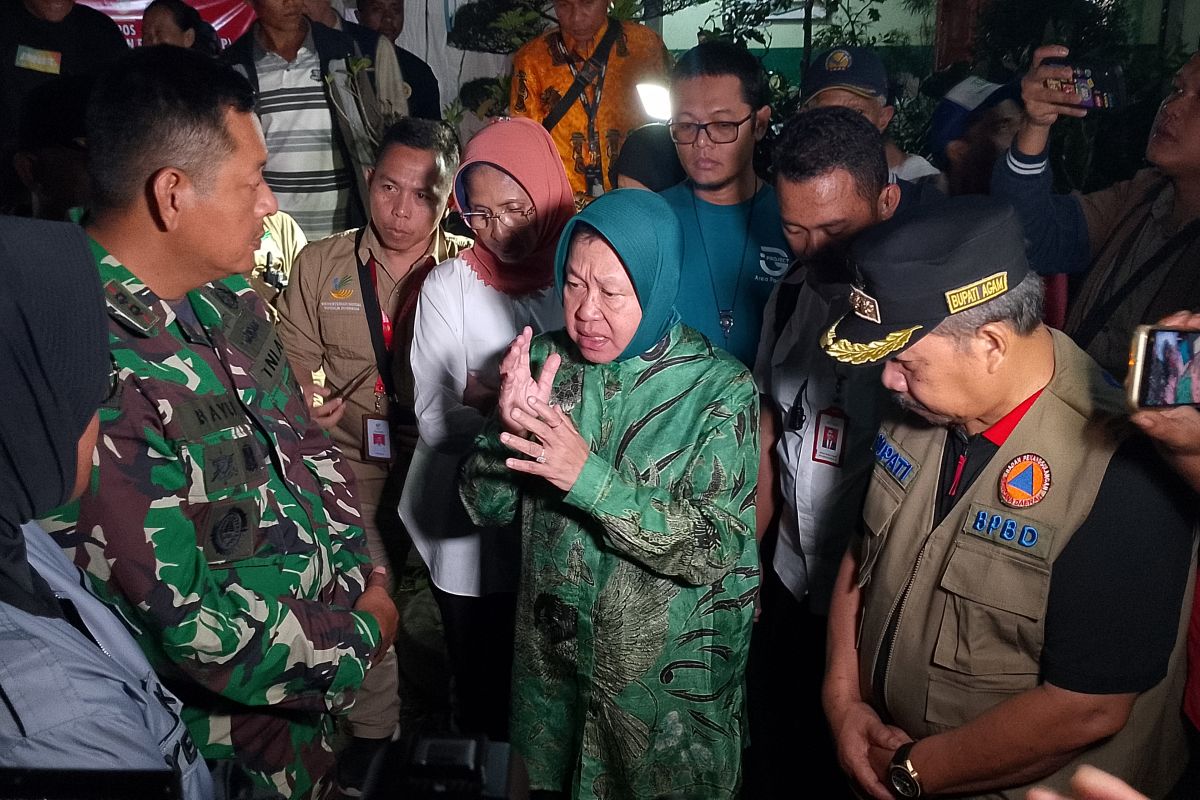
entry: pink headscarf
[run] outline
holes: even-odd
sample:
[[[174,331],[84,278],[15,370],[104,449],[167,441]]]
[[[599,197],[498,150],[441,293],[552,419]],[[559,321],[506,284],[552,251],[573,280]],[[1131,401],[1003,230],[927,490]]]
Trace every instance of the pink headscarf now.
[[[574,195],[558,151],[549,133],[539,124],[527,118],[504,118],[496,120],[473,137],[466,146],[463,159],[454,180],[454,197],[459,210],[469,210],[464,183],[464,172],[473,164],[485,163],[500,169],[512,176],[529,195],[536,210],[535,221],[538,244],[532,254],[520,265],[503,264],[486,246],[481,238],[460,254],[485,284],[509,295],[531,294],[552,285],[554,281],[554,257],[559,236],[567,221],[574,213]]]

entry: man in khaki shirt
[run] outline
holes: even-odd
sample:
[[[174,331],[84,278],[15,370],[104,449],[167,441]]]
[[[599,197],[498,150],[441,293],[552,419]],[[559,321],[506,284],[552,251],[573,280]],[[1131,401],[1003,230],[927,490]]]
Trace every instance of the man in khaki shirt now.
[[[273,320],[278,320],[277,302],[291,275],[292,267],[301,250],[308,244],[303,232],[293,218],[285,212],[279,210],[263,219],[263,233],[260,246],[255,253],[255,266],[247,278],[251,286],[264,301]]]
[[[355,473],[371,558],[377,566],[391,567],[390,550],[400,559],[408,544],[396,508],[417,437],[409,356],[413,317],[421,285],[429,270],[470,243],[441,231],[452,181],[460,159],[460,147],[452,130],[444,124],[410,117],[402,119],[384,133],[374,168],[368,171],[371,222],[363,228],[350,230],[307,245],[296,260],[288,285],[279,298],[279,334],[295,372],[307,379],[306,392],[325,401],[312,412],[319,423],[329,431]],[[342,788],[360,788],[360,778],[349,762],[383,748],[397,726],[399,708],[395,655],[371,671],[349,719],[356,742],[338,770]],[[316,371],[324,371],[325,386],[310,383]]]

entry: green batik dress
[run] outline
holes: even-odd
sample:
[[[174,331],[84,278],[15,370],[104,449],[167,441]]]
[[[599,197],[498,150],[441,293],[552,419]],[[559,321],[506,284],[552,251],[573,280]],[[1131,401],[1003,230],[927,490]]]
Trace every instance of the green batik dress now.
[[[513,452],[500,444],[495,416],[463,468],[461,490],[466,506],[478,525],[502,525],[520,511],[523,534],[523,563],[517,615],[511,740],[528,765],[532,789],[564,791],[571,798],[729,798],[737,794],[744,737],[744,677],[759,570],[755,535],[755,495],[759,457],[757,393],[747,369],[691,329],[677,323],[658,345],[642,356],[601,366],[584,361],[563,331],[535,338],[530,353],[535,373],[551,351],[562,356],[551,399],[569,415],[592,451],[573,489],[566,495],[543,479],[512,473],[503,462]]]

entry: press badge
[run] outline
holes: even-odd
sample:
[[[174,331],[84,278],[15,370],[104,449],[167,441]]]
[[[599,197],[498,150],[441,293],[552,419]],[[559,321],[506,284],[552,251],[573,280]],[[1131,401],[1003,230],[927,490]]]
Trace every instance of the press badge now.
[[[390,462],[392,458],[391,434],[389,420],[382,416],[368,415],[363,418],[362,456],[365,461]]]
[[[842,467],[848,421],[846,415],[841,409],[831,406],[819,412],[817,416],[813,446],[812,461],[838,467]]]

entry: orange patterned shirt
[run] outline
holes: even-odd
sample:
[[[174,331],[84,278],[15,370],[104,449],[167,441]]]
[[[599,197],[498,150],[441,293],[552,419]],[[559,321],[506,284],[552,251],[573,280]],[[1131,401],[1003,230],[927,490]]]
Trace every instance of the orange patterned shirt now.
[[[578,194],[587,192],[586,169],[599,165],[606,190],[613,188],[608,171],[629,131],[649,121],[636,90],[636,84],[644,82],[665,84],[670,57],[661,38],[651,29],[637,23],[621,22],[621,33],[611,47],[604,77],[596,123],[600,153],[594,152],[588,140],[588,117],[581,100],[576,101],[551,132],[574,190]],[[558,28],[553,28],[522,47],[514,56],[509,113],[542,122],[572,85],[574,78],[567,59],[573,58],[577,70],[591,56],[604,34],[603,28],[583,52],[570,52]],[[595,81],[584,92],[590,103],[594,99]]]

